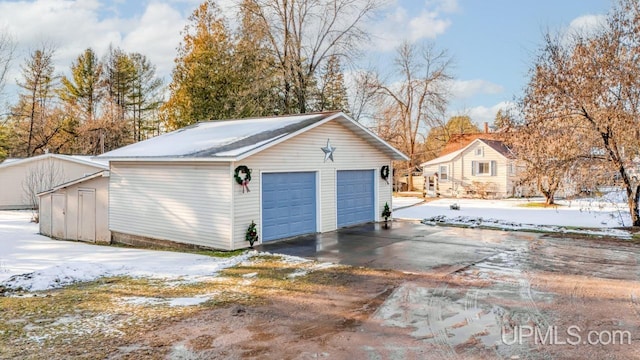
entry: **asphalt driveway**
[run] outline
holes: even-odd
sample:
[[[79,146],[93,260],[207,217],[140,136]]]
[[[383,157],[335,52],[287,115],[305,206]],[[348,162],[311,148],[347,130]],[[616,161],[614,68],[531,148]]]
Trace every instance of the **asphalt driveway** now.
[[[537,234],[489,230],[426,226],[418,222],[404,221],[395,221],[386,229],[383,224],[367,224],[341,229],[334,232],[304,236],[258,246],[257,250],[303,257],[323,262],[329,262],[355,266],[363,266],[382,269],[392,269],[410,272],[423,272],[436,268],[446,271],[455,271],[476,263],[499,253],[515,251],[541,235]]]

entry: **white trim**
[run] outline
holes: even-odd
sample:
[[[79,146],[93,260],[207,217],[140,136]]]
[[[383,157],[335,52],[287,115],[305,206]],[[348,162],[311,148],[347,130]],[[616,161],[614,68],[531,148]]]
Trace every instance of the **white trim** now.
[[[259,204],[259,214],[260,224],[258,232],[259,234],[259,240],[258,244],[262,244],[263,238],[262,230],[264,223],[263,218],[262,207],[263,203],[262,194],[264,189],[263,184],[263,174],[280,173],[314,173],[316,178],[316,187],[315,196],[316,210],[315,214],[316,220],[316,227],[315,232],[311,233],[310,234],[317,234],[321,232],[319,225],[319,218],[321,217],[321,213],[317,210],[320,202],[319,176],[319,169],[309,170],[297,170],[276,170],[260,171],[260,181]],[[309,235],[309,234],[301,234],[299,235],[293,235],[296,237],[298,236]]]
[[[259,197],[259,216],[258,216],[260,223],[258,227],[258,244],[262,244],[263,242],[263,227],[264,225],[262,208],[263,200],[262,194],[264,189],[263,184],[263,175],[265,172],[261,170],[259,174],[259,182],[260,190],[258,195]],[[235,203],[233,203],[234,205],[235,207]]]
[[[333,203],[334,203],[335,224],[334,230],[335,230],[339,229],[338,222],[338,200],[337,196],[338,180],[337,175],[338,169],[334,167],[333,169],[334,173],[334,192],[333,190],[334,199]]]
[[[321,195],[320,197],[321,189],[321,178],[322,178],[320,169],[314,173],[316,173],[316,187],[315,191],[316,195],[316,233],[320,233],[322,228],[322,212]]]
[[[8,162],[9,163],[0,163],[0,169],[13,166],[27,163],[38,160],[52,158],[56,158],[60,160],[68,161],[84,165],[91,166],[102,169],[108,169],[110,165],[99,162],[95,162],[83,159],[78,158],[70,155],[48,153],[31,157]]]
[[[115,157],[103,156],[102,158],[110,161],[119,162],[181,162],[185,161],[206,162],[234,162],[241,161],[251,156],[268,149],[301,134],[334,120],[345,122],[344,126],[361,137],[369,136],[371,138],[389,152],[382,151],[388,156],[396,160],[410,160],[407,156],[383,140],[371,131],[342,112],[336,112],[319,120],[296,131],[276,138],[264,144],[244,153],[235,156],[217,157],[213,156],[209,157],[190,157],[187,155],[178,157],[174,156],[144,157]],[[364,134],[359,134],[347,125],[353,125],[356,129],[354,130],[359,130]]]
[[[379,193],[380,189],[380,178],[379,180],[377,176],[378,174],[376,170],[378,169],[372,169],[373,174],[374,192],[374,222],[380,222],[381,220],[380,208],[381,206]]]
[[[76,227],[76,237],[78,241],[90,241],[85,239],[81,239],[82,230],[80,226],[81,219],[85,209],[81,207],[81,192],[88,192],[93,193],[94,205],[93,211],[94,223],[94,231],[92,243],[97,243],[97,211],[96,188],[85,188],[79,187],[76,193],[77,203],[76,218],[77,222]]]
[[[57,186],[52,189],[44,191],[35,195],[42,196],[73,185],[87,181],[91,180],[98,177],[109,177],[110,175],[109,170],[102,170],[95,173],[87,175],[77,179],[61,184]]]
[[[244,153],[236,157],[236,161],[240,161],[248,157],[281,143],[291,138],[306,132],[319,126],[329,121],[334,119],[342,113],[337,113],[327,117],[303,128],[296,131],[280,137],[274,140],[254,149]]]
[[[231,196],[230,209],[231,215],[230,219],[231,223],[231,228],[229,241],[230,243],[229,249],[232,251],[236,249],[235,246],[234,236],[235,228],[235,192],[234,190],[235,180],[234,173],[235,175],[234,167],[234,163],[229,163],[229,178],[231,182]]]
[[[172,162],[230,162],[239,161],[238,159],[231,157],[168,157],[115,157],[113,158],[108,158],[110,162]]]
[[[436,165],[441,163],[448,162],[455,160],[458,156],[462,154],[470,147],[477,142],[481,142],[487,144],[481,139],[479,138],[474,140],[464,147],[463,148],[442,156],[428,161],[421,164],[420,163],[420,167],[424,167],[429,166]],[[492,148],[497,154],[506,159],[510,159],[509,158]],[[484,150],[483,153],[484,155]]]

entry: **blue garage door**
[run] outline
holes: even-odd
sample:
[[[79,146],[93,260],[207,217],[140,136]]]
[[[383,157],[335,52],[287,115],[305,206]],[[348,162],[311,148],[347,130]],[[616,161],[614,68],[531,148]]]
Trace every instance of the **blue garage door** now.
[[[375,217],[374,206],[374,170],[351,170],[347,171],[337,171],[337,222],[339,227],[374,221]]]
[[[292,172],[288,173],[262,173],[262,235],[263,241],[267,241],[316,232],[316,175],[312,172]]]

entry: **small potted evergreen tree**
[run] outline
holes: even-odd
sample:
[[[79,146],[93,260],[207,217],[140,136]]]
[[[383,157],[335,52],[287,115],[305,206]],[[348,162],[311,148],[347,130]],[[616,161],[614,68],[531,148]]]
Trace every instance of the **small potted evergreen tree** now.
[[[389,206],[386,202],[382,213],[382,217],[384,218],[385,224],[385,228],[389,227],[388,226],[388,221],[391,217],[392,214]]]

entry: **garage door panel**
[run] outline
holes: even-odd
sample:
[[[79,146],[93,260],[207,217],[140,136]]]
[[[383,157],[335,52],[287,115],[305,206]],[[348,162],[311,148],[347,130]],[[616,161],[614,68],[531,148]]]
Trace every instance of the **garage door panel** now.
[[[316,175],[312,172],[293,172],[289,173],[262,173],[262,235],[263,241],[268,241],[288,237],[316,232]]]
[[[370,170],[346,170],[337,172],[337,213],[338,227],[348,226],[361,223],[370,222],[375,220],[374,192],[374,171]]]

